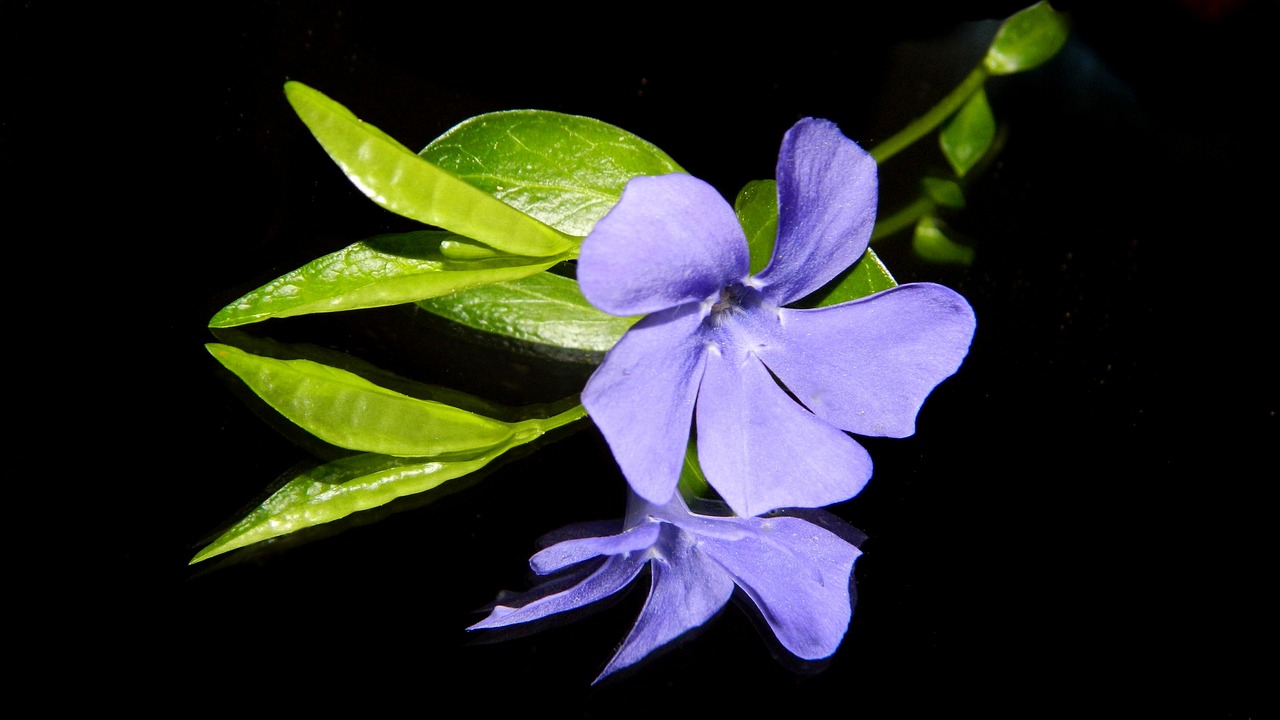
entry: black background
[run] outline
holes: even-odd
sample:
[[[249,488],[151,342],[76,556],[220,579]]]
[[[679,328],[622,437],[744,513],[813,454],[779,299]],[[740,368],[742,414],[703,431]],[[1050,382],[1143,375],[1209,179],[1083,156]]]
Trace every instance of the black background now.
[[[476,484],[300,538],[188,568],[194,552],[313,452],[244,397],[205,351],[208,317],[241,293],[353,240],[415,226],[376,207],[347,182],[287,106],[281,84],[301,79],[414,149],[479,112],[529,107],[598,117],[647,139],[731,197],[745,181],[771,177],[781,134],[801,116],[824,116],[870,147],[931,106],[978,61],[997,23],[1020,3],[909,4],[831,16],[750,16],[697,20],[645,7],[572,25],[551,10],[441,9],[326,0],[311,3],[227,2],[202,11],[73,13],[45,3],[6,3],[5,147],[26,180],[13,190],[18,249],[84,280],[52,289],[34,327],[28,364],[57,371],[39,390],[25,426],[47,451],[16,480],[32,497],[14,513],[34,525],[33,581],[22,586],[42,622],[26,669],[95,688],[104,703],[188,713],[217,706],[233,711],[553,712],[568,717],[650,716],[687,707],[913,717],[944,711],[1026,716],[1066,708],[1150,714],[1176,708],[1204,717],[1261,718],[1276,710],[1263,693],[1275,680],[1273,512],[1266,489],[1275,482],[1274,115],[1275,2],[1059,3],[1074,19],[1070,44],[1046,67],[988,83],[993,110],[1010,131],[1004,152],[970,188],[968,209],[948,219],[978,250],[968,269],[921,262],[902,235],[876,245],[899,281],[940,281],[967,296],[979,323],[966,363],[928,399],[913,438],[869,441],[877,472],[863,494],[831,509],[869,534],[856,568],[858,604],[842,648],[820,672],[797,672],[775,658],[742,609],[732,604],[700,633],[614,681],[591,686],[643,603],[643,583],[598,614],[535,634],[488,644],[463,630],[500,589],[521,589],[536,536],[570,522],[619,516],[624,484],[595,431],[579,432],[499,467]],[[261,333],[332,346],[399,372],[516,402],[574,393],[591,368],[558,369],[467,342],[401,308],[277,322]],[[882,210],[940,158],[926,146],[884,164]]]

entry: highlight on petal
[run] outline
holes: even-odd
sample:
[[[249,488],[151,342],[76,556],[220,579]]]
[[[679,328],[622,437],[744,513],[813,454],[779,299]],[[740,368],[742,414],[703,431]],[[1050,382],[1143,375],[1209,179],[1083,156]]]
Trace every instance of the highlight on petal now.
[[[928,282],[898,286],[865,298],[820,309],[782,310],[780,330],[762,321],[752,327],[759,336],[770,336],[755,349],[761,359],[795,397],[817,416],[846,431],[868,436],[906,437],[914,433],[916,417],[927,395],[942,381],[956,372],[968,351],[977,324],[973,311],[963,297],[946,287]]]
[[[631,328],[608,353],[586,384],[581,396],[582,403],[609,445],[617,463],[634,491],[651,502],[663,503],[670,499],[678,481],[690,432],[698,382],[703,372],[704,345],[696,331],[702,320],[697,306],[687,305],[680,308],[647,316]]]
[[[648,558],[641,554],[610,556],[601,566],[582,581],[568,589],[544,596],[518,607],[503,605],[495,606],[488,617],[470,626],[468,630],[500,628],[513,624],[531,622],[552,615],[582,608],[613,595],[628,585],[642,570]]]
[[[599,556],[622,555],[647,549],[658,540],[659,526],[653,523],[646,523],[629,529],[619,534],[599,537],[587,537],[567,540],[556,544],[538,552],[531,558],[529,563],[532,569],[539,574],[546,575],[567,567]]]
[[[872,474],[872,462],[866,450],[847,434],[802,408],[780,387],[757,357],[747,354],[737,361],[718,352],[709,352],[697,403],[696,416],[699,461],[708,481],[737,515],[748,517],[785,507],[820,507],[849,499],[861,491]]]
[[[784,136],[776,171],[778,194],[778,232],[773,256],[768,266],[755,277],[766,296],[779,306],[801,299],[824,285],[854,263],[866,251],[875,221],[878,199],[878,175],[876,163],[869,153],[843,135],[835,124],[826,120],[807,118],[795,124]]]
[[[582,243],[576,274],[584,296],[598,309],[619,316],[646,314],[690,302],[700,302],[716,295],[725,285],[745,279],[749,271],[748,242],[732,208],[715,188],[700,180],[684,174],[636,177],[628,182],[618,203],[599,221]]]

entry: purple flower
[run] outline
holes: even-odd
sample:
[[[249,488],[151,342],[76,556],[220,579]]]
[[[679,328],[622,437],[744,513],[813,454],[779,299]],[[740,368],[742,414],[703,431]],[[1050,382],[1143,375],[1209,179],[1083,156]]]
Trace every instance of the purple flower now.
[[[958,293],[934,283],[906,284],[857,300],[818,309],[786,308],[825,285],[865,253],[874,223],[878,193],[875,160],[828,121],[809,118],[800,121],[785,134],[777,163],[778,229],[772,261],[758,274],[750,276],[747,240],[733,210],[711,185],[684,174],[633,178],[618,202],[583,241],[577,276],[586,299],[602,311],[619,316],[645,315],[613,347],[585,386],[581,401],[605,437],[633,490],[649,501],[662,505],[673,495],[695,419],[698,457],[708,481],[737,515],[752,516],[783,507],[819,507],[850,498],[862,489],[872,472],[871,457],[850,435],[905,437],[914,433],[917,413],[929,391],[959,368],[976,328],[972,309]]]
[[[653,504],[630,492],[627,516],[619,533],[616,524],[584,523],[564,528],[554,535],[559,541],[531,556],[531,569],[549,579],[531,590],[494,607],[487,618],[467,629],[491,629],[539,620],[555,614],[582,608],[619,592],[650,565],[650,593],[631,631],[595,682],[646,657],[649,653],[706,622],[728,602],[736,585],[742,589],[758,609],[781,645],[801,660],[828,658],[838,648],[852,616],[852,571],[863,535],[831,514],[816,509],[809,517],[842,531],[850,540],[809,520],[787,516],[757,517],[726,517],[692,514],[679,492],[663,505]]]

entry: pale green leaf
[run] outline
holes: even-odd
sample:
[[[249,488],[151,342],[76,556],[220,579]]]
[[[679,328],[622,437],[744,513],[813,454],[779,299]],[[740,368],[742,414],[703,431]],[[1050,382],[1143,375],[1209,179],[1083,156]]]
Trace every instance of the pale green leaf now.
[[[556,255],[576,249],[577,239],[556,230],[420,157],[374,126],[360,120],[348,109],[316,90],[295,80],[285,84],[286,96],[296,112],[330,156],[357,187],[377,204],[395,213],[475,240],[509,254],[542,257]]]
[[[284,360],[254,355],[226,344],[210,343],[205,346],[216,359],[240,378],[256,395],[290,421],[327,443],[350,450],[398,456],[429,456],[481,452],[528,433],[532,421],[506,423],[437,402],[410,397],[375,384],[353,373],[308,360]]]
[[[399,458],[373,454],[362,454],[325,464],[302,474],[285,484],[258,507],[194,556],[191,564],[259,542],[338,520],[357,512],[377,507],[399,498],[435,489],[447,481],[459,478],[479,470],[511,447],[505,443],[473,457],[460,460],[434,460],[422,458]]]
[[[509,255],[495,256],[488,249],[468,243],[452,234],[440,231],[418,231],[409,233],[375,237],[319,258],[252,291],[224,307],[209,322],[210,327],[225,328],[276,318],[378,307],[412,302],[486,284],[520,278],[546,270],[567,255],[536,259]],[[442,252],[447,243],[450,253]]]

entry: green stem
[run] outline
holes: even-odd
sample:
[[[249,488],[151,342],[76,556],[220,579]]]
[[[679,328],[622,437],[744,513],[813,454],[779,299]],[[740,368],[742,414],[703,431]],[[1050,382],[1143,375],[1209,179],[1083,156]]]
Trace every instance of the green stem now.
[[[536,434],[540,435],[572,423],[586,417],[586,412],[583,404],[577,404],[572,407],[549,418],[525,420],[522,424],[536,429]]]
[[[989,74],[983,65],[979,63],[959,85],[924,115],[913,121],[900,131],[872,149],[871,154],[878,164],[884,162],[935,129],[962,106],[984,83]]]
[[[905,207],[887,216],[880,218],[876,223],[871,238],[872,242],[884,237],[894,234],[913,225],[921,218],[931,213],[935,207],[935,203],[926,197],[920,197]]]

